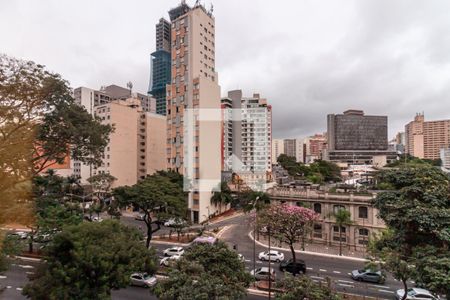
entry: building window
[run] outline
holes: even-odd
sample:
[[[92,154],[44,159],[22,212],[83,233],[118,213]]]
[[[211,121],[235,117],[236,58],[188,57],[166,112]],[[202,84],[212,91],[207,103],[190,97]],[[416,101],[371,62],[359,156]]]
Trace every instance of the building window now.
[[[333,226],[333,230],[335,233],[339,233],[339,226]],[[341,227],[341,232],[344,233],[346,232],[346,227],[342,226]]]
[[[359,235],[364,236],[368,236],[369,234],[369,230],[366,228],[360,228],[359,231]]]
[[[368,207],[362,206],[361,205],[358,209],[359,213],[359,218],[367,219],[368,217]]]
[[[314,212],[319,213],[317,214],[321,214],[321,204],[319,203],[314,203],[313,208]]]
[[[313,237],[316,238],[322,238],[322,225],[320,224],[314,224],[313,229]]]

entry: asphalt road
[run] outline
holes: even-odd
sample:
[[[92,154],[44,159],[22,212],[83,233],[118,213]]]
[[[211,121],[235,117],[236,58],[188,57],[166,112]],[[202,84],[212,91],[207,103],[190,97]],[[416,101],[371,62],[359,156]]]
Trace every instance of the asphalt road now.
[[[326,277],[330,278],[333,287],[340,291],[361,295],[376,297],[380,299],[392,299],[395,291],[399,288],[401,288],[401,284],[389,276],[383,285],[356,282],[351,279],[349,274],[352,270],[362,268],[364,264],[361,262],[340,258],[333,258],[321,256],[302,254],[297,254],[297,258],[305,260],[307,267],[307,275],[317,282],[326,283]],[[237,245],[238,252],[244,255],[245,259],[246,269],[250,272],[253,268],[253,242],[247,234],[251,231],[251,227],[248,223],[245,216],[241,216],[209,226],[209,229],[220,226],[228,226],[227,231],[226,229],[220,238],[231,246]],[[25,299],[21,294],[21,290],[28,280],[27,276],[30,272],[34,272],[37,263],[28,261],[15,261],[9,270],[0,276],[0,286],[7,287],[3,293],[0,293],[0,299],[10,300]],[[148,289],[136,287],[130,287],[128,288],[112,292],[112,298],[116,300],[127,299],[157,299],[151,295]],[[129,225],[140,226],[143,222],[137,221],[130,217],[124,218],[123,216],[121,221]],[[158,255],[162,257],[162,251],[171,246],[159,244],[152,244],[157,250]],[[284,276],[278,269],[278,263],[272,263],[271,266],[276,270],[278,279]],[[268,266],[268,262],[262,262],[256,259],[255,263],[256,267]],[[268,249],[256,244],[256,256],[261,252]],[[265,299],[268,298],[249,294],[248,299]],[[283,251],[286,258],[291,256],[290,251]],[[168,231],[170,229],[162,228],[161,233]]]

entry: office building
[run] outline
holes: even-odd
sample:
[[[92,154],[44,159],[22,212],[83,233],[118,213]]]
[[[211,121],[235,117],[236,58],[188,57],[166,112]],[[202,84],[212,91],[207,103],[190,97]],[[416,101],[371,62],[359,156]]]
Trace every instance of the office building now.
[[[280,155],[285,153],[284,150],[284,140],[282,139],[273,139],[272,142],[272,164],[277,164],[277,160]]]
[[[395,160],[397,156],[395,152],[388,149],[388,120],[387,116],[377,116],[365,115],[363,111],[359,110],[348,110],[341,114],[329,114],[327,118],[327,146],[325,159],[336,162],[340,162],[354,164],[372,164],[375,156],[379,162],[379,156],[386,156],[386,161],[389,162]]]
[[[166,85],[171,83],[171,23],[163,18],[162,17],[156,25],[156,51],[151,54],[151,73],[148,93],[152,95],[156,100],[156,114],[166,115]]]
[[[211,11],[207,11],[203,6],[197,3],[194,7],[190,7],[184,2],[169,11],[171,26],[171,84],[167,86],[167,167],[184,175],[186,181],[190,182],[190,190],[188,204],[191,220],[195,223],[201,222],[219,210],[210,201],[212,190],[220,185],[221,171],[221,132],[222,124],[221,117],[220,88],[215,67],[215,21]]]
[[[238,175],[245,184],[253,189],[264,189],[267,183],[272,182],[272,109],[265,98],[261,98],[259,94],[253,94],[253,97],[243,97],[241,90],[228,91],[228,97],[221,99],[223,109],[225,110],[224,115],[232,119],[223,119],[223,125],[224,130],[223,151],[224,170],[231,170]]]
[[[448,148],[450,145],[450,120],[429,121],[425,121],[424,114],[416,114],[415,118],[405,126],[405,137],[406,141],[405,148],[406,153],[418,158],[431,159],[440,159],[440,150],[443,148]]]

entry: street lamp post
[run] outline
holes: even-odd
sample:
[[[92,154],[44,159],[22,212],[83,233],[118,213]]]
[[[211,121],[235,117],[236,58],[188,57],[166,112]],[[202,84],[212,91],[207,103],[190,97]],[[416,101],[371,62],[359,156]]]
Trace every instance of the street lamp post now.
[[[267,226],[268,238],[268,248],[269,254],[268,252],[269,262],[269,286],[268,299],[270,300],[271,298],[271,284],[272,280],[271,271],[271,254],[270,256],[271,250],[271,243],[270,238],[271,234],[270,230],[271,230],[270,226]]]
[[[256,266],[256,234],[257,224],[256,226],[257,218],[257,210],[256,205],[260,197],[258,196],[257,196],[253,204],[253,208],[255,211],[255,218],[253,236],[253,241],[254,239],[253,246],[253,263],[254,279],[256,282],[256,272],[255,274]]]

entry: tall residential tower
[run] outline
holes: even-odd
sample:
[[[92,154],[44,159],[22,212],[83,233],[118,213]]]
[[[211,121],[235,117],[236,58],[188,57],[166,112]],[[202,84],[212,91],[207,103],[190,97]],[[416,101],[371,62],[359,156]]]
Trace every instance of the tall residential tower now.
[[[171,26],[171,84],[167,86],[167,162],[168,168],[176,171],[183,175],[190,188],[188,207],[190,211],[192,222],[197,223],[207,220],[208,216],[216,212],[218,208],[210,203],[213,188],[218,188],[220,184],[221,172],[221,127],[220,88],[215,67],[215,22],[211,11],[207,11],[202,5],[198,4],[191,8],[183,0],[179,6],[169,11]]]

